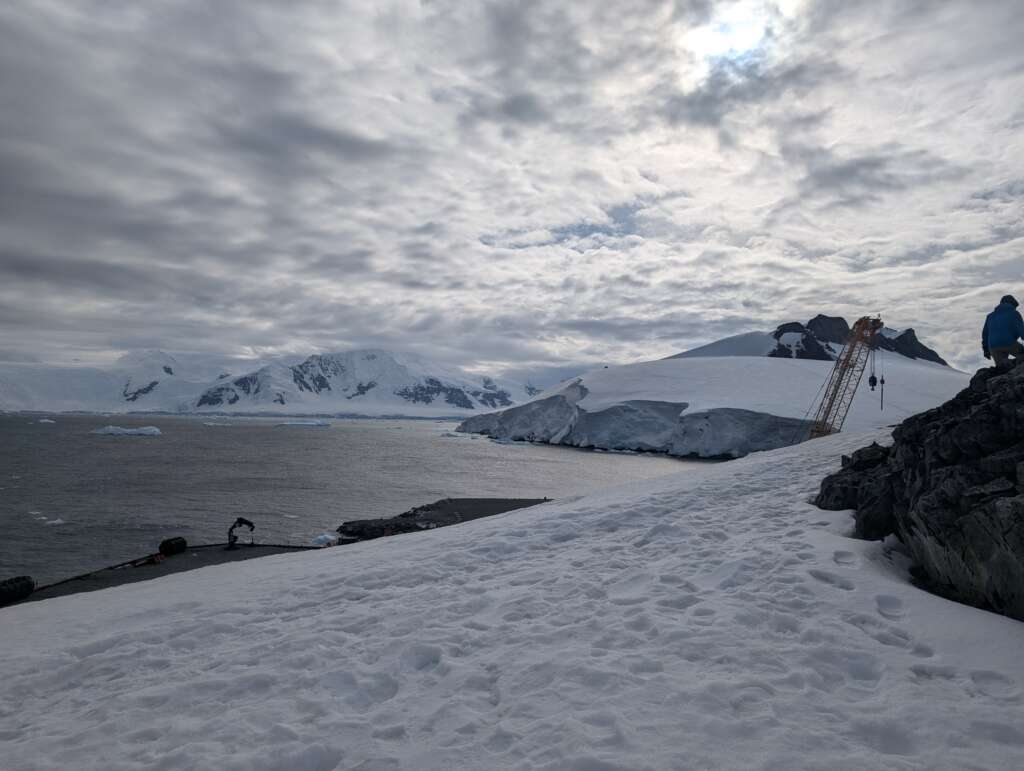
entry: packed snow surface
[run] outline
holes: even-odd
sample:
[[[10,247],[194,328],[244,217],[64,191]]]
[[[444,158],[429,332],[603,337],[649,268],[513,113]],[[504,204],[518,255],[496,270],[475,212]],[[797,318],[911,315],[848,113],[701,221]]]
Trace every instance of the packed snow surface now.
[[[685,358],[731,356],[766,356],[777,347],[778,342],[770,332],[759,332],[755,331],[732,336],[675,355],[668,358]]]
[[[881,543],[851,540],[849,513],[822,512],[806,502],[841,455],[884,433],[836,437],[443,529],[173,575],[149,582],[0,610],[0,757],[5,768],[58,769],[534,769],[604,771],[680,769],[1019,769],[1024,752],[1024,624],[925,593],[910,584],[904,564]]]
[[[157,436],[161,435],[161,431],[158,427],[152,426],[129,428],[111,425],[93,430],[91,433],[101,435],[130,436]]]

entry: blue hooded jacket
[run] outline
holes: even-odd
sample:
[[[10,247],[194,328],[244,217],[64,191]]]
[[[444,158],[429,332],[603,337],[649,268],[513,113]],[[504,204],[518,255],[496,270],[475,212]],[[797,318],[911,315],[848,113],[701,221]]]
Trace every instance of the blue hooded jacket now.
[[[987,316],[983,330],[982,337],[983,351],[988,352],[993,348],[999,348],[1011,346],[1020,338],[1024,337],[1024,319],[1014,306],[1009,303],[1001,303]]]

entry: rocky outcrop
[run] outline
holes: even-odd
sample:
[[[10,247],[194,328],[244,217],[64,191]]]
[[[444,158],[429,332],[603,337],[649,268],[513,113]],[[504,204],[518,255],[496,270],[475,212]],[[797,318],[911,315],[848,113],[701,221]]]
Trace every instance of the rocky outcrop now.
[[[878,347],[884,350],[889,350],[912,359],[919,359],[947,366],[947,362],[935,351],[919,341],[914,330],[911,328],[894,337],[882,335],[878,337]]]
[[[842,469],[824,480],[815,503],[829,510],[855,509],[855,532],[863,538],[878,539],[894,534],[908,547],[921,578],[934,590],[965,602],[1024,620],[1024,366],[1007,373],[980,369],[967,388],[942,406],[910,418],[894,430],[892,447],[873,445],[842,459]]]
[[[541,504],[547,502],[549,498],[535,499],[471,498],[457,499],[448,498],[428,505],[417,507],[395,517],[388,518],[348,521],[337,528],[340,543],[347,543],[438,528]]]
[[[772,335],[778,344],[767,356],[776,358],[792,358],[818,360],[834,360],[849,338],[852,329],[844,318],[826,316],[819,314],[805,325],[798,322],[791,322],[778,326]],[[890,351],[912,359],[918,359],[948,366],[947,362],[936,352],[919,341],[912,327],[898,334],[888,329],[876,337],[876,347],[882,350]]]
[[[845,319],[841,317],[831,317],[819,314],[807,323],[806,327],[818,340],[843,345],[848,341],[851,333],[851,328]]]
[[[830,361],[834,360],[836,354],[827,343],[823,343],[807,327],[797,322],[791,322],[779,326],[772,335],[777,342],[777,347],[767,355],[773,358],[791,358]]]

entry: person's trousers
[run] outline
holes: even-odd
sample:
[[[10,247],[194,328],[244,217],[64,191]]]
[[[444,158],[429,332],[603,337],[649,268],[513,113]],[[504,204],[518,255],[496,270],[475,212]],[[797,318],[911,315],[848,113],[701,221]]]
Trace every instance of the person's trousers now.
[[[1016,341],[1013,345],[1009,346],[992,348],[990,352],[995,366],[1001,369],[1008,369],[1011,365],[1010,357],[1013,356],[1018,360],[1024,356],[1024,345]]]

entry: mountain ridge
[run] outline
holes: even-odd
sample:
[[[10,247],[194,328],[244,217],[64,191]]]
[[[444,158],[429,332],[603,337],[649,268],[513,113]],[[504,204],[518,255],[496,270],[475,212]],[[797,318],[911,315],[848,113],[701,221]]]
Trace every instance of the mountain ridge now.
[[[50,367],[39,364],[0,364],[0,409],[11,411],[43,411],[212,413],[333,414],[377,416],[448,417],[507,407],[529,398],[531,387],[483,375],[476,376],[414,354],[375,349],[316,354],[297,361],[294,357],[256,363],[238,372],[210,361],[191,368],[170,354],[159,351],[136,351],[119,358],[110,369],[87,367]]]

